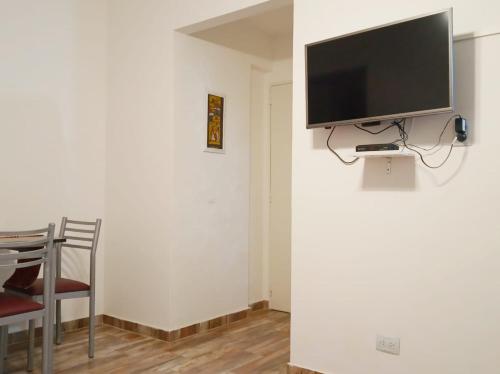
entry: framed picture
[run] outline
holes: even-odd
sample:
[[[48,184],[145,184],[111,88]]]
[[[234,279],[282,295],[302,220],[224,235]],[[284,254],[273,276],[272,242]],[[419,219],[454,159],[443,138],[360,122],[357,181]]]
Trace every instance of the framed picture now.
[[[210,152],[224,153],[224,108],[225,100],[224,96],[208,93],[207,102],[207,120],[206,143],[206,150]]]

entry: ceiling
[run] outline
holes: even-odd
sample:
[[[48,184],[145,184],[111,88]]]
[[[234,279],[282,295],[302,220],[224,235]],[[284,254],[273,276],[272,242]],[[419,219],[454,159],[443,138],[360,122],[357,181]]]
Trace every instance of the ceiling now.
[[[270,59],[275,59],[290,58],[292,54],[293,20],[293,4],[281,7],[234,21],[193,33],[192,36],[234,49],[250,54]]]
[[[293,34],[293,5],[287,6],[263,13],[247,18],[246,22],[273,38],[287,36]]]

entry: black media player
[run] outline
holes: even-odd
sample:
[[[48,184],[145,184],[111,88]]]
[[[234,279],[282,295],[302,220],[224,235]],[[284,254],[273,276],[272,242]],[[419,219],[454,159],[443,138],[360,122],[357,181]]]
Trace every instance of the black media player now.
[[[377,144],[357,145],[356,148],[356,152],[369,152],[384,151],[399,150],[400,148],[397,144],[389,143],[385,144]]]

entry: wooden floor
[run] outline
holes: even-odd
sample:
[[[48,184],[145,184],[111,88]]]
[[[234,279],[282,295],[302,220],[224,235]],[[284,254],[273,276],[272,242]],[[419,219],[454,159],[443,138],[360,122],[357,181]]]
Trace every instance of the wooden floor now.
[[[208,334],[172,344],[108,326],[98,327],[96,337],[96,356],[91,361],[87,356],[87,334],[85,330],[67,334],[62,345],[55,347],[54,358],[55,356],[54,368],[56,373],[208,373],[286,373],[286,368],[289,361],[289,314],[271,311],[264,314],[252,317],[225,330]],[[8,353],[7,373],[24,373],[26,365],[26,354],[24,350]],[[35,373],[39,373],[41,354],[40,348],[37,346]]]

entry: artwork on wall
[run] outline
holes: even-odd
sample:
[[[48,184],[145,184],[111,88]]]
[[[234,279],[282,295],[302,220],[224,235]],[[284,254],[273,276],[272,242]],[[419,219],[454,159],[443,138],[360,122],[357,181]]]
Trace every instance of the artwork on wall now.
[[[209,93],[208,94],[207,128],[207,138],[206,143],[207,151],[224,152],[224,109],[225,97]]]

